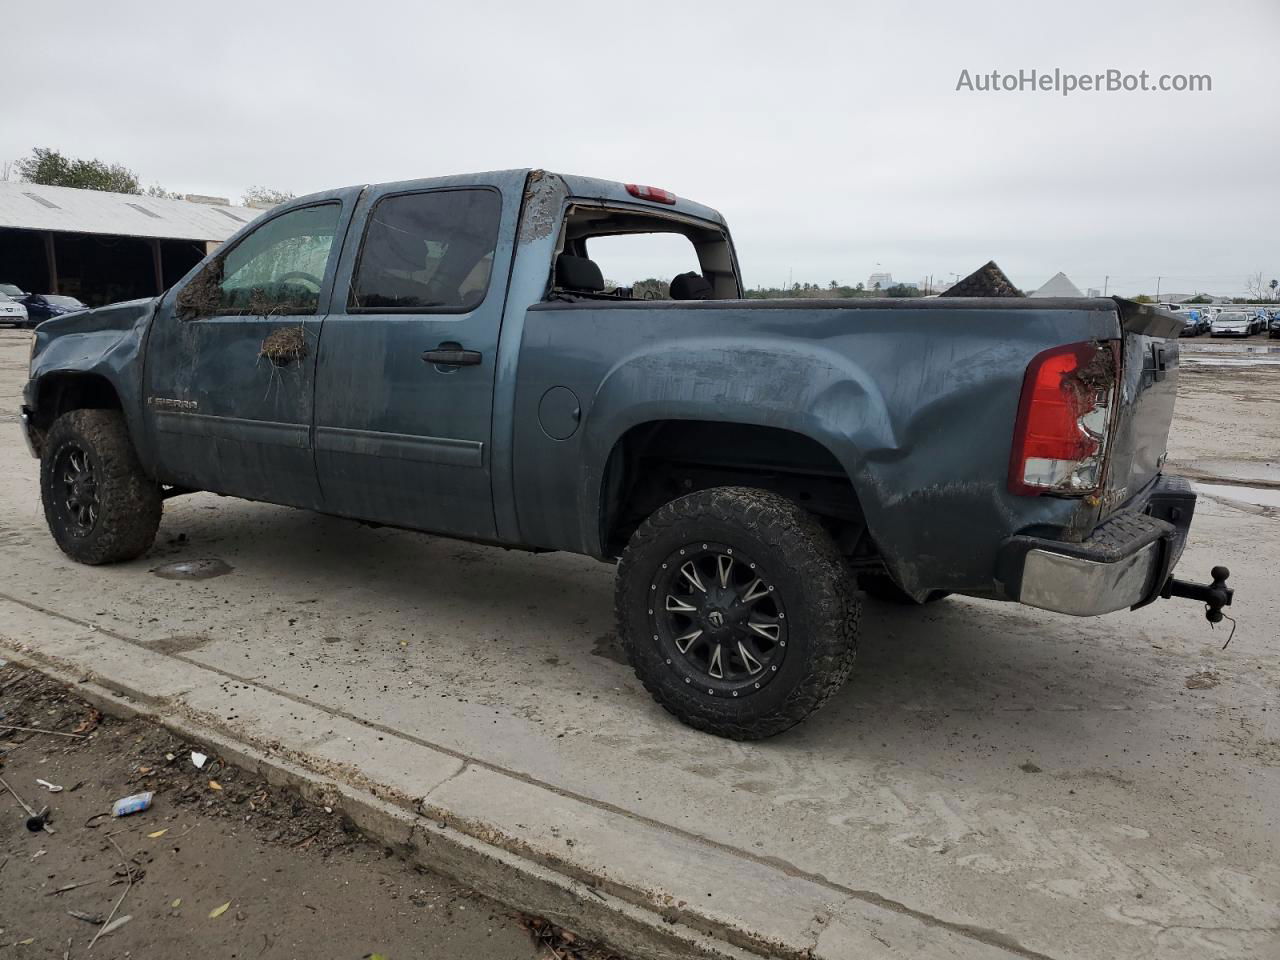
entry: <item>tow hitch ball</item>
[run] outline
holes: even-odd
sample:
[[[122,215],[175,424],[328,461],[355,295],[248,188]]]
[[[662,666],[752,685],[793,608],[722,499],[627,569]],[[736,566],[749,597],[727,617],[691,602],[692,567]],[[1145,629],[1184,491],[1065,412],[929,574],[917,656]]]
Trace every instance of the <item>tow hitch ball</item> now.
[[[1205,617],[1212,624],[1217,624],[1225,618],[1221,608],[1231,605],[1234,591],[1225,584],[1230,574],[1226,566],[1214,566],[1211,571],[1212,582],[1207,585],[1194,583],[1170,577],[1166,582],[1161,592],[1162,598],[1180,597],[1200,601],[1206,604]]]

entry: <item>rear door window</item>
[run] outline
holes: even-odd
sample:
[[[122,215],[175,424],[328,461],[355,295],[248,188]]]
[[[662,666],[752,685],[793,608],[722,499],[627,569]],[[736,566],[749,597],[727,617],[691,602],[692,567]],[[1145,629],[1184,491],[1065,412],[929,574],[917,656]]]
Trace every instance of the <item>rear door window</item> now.
[[[483,302],[490,284],[501,210],[501,196],[496,190],[482,188],[434,191],[386,196],[378,201],[371,212],[351,286],[347,312],[467,312]]]

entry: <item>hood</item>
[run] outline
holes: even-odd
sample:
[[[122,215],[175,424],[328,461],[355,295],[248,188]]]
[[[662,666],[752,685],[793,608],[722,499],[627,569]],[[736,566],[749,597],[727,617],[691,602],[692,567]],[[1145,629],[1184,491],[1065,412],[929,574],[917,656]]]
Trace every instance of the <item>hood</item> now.
[[[35,353],[40,353],[49,341],[64,334],[111,330],[125,331],[131,329],[143,318],[152,312],[159,298],[147,298],[113,304],[97,308],[58,313],[39,324],[36,329]]]

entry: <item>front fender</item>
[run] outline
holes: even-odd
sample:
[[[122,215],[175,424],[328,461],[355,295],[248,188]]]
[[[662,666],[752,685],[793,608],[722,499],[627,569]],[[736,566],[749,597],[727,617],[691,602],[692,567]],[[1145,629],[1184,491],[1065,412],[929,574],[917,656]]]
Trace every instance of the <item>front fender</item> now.
[[[38,419],[44,411],[39,408],[41,383],[56,375],[91,375],[103,378],[111,385],[119,399],[135,445],[143,444],[146,435],[142,423],[142,379],[146,334],[159,299],[151,298],[120,303],[50,319],[36,328],[28,382],[24,390],[24,404]],[[144,463],[151,462],[140,447],[138,452]]]

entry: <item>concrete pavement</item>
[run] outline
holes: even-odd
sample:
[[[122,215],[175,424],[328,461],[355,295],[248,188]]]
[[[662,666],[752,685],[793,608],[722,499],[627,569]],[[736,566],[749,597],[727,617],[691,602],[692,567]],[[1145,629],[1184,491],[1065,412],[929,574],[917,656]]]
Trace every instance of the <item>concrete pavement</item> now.
[[[42,525],[33,462],[13,427],[0,435],[0,641],[22,658],[87,685],[118,708],[133,706],[216,741],[227,752],[340,798],[368,828],[422,861],[572,928],[606,935],[642,956],[714,955],[1012,957],[1261,957],[1280,950],[1280,760],[1278,606],[1273,584],[1280,548],[1275,514],[1220,500],[1202,500],[1181,574],[1200,578],[1218,561],[1232,567],[1240,629],[1228,650],[1186,601],[1086,621],[960,597],[910,612],[867,604],[856,676],[828,708],[791,732],[759,744],[726,743],[679,726],[652,703],[623,663],[611,622],[611,569],[583,558],[507,552],[201,494],[169,501],[156,548],[140,561],[108,568],[81,568],[60,555]],[[11,411],[25,370],[26,336],[0,336],[0,397]],[[208,580],[165,580],[150,572],[163,563],[218,557],[233,570]]]

